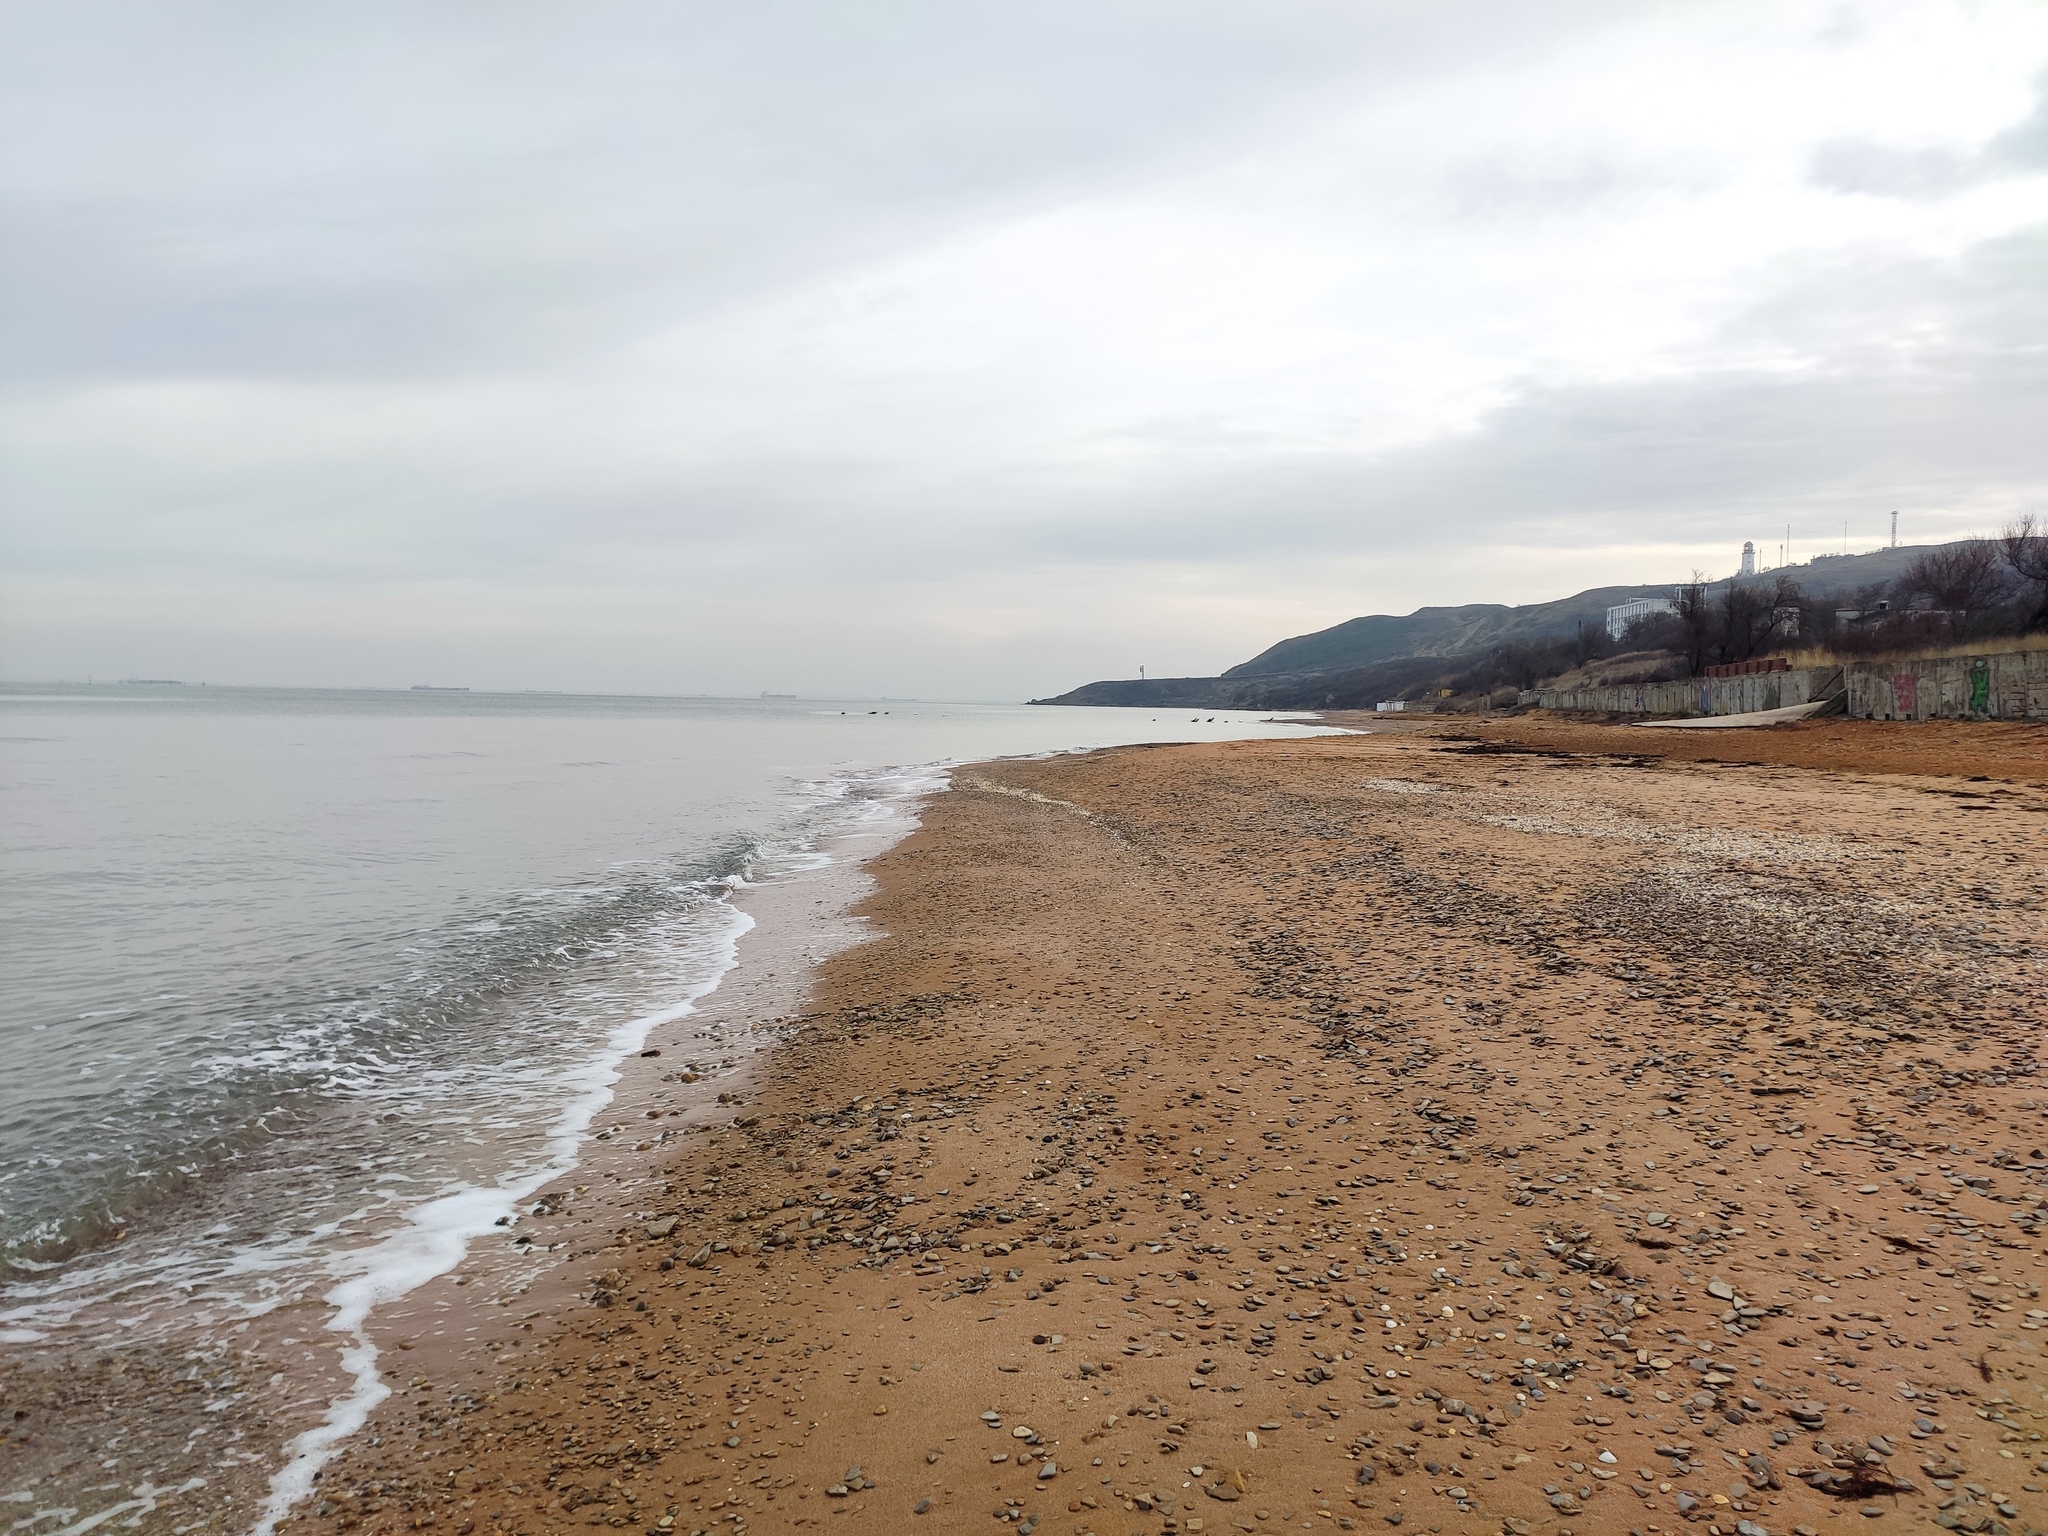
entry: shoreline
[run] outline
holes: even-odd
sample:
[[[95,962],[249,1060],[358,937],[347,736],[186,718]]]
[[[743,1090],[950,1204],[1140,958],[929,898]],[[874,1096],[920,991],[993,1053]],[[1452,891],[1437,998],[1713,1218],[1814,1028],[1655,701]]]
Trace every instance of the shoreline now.
[[[803,851],[784,850],[753,876],[729,880],[724,901],[745,924],[733,934],[731,960],[693,996],[637,1022],[639,1039],[599,1074],[608,1076],[575,1139],[568,1166],[537,1182],[511,1202],[505,1244],[486,1248],[490,1228],[467,1234],[461,1256],[368,1313],[359,1329],[370,1351],[369,1369],[395,1379],[481,1380],[510,1359],[491,1344],[479,1359],[473,1336],[496,1322],[492,1308],[518,1308],[521,1332],[559,1326],[564,1309],[585,1301],[558,1251],[574,1249],[577,1228],[632,1220],[646,1179],[645,1156],[707,1126],[750,1096],[760,1056],[775,1049],[810,997],[819,961],[867,936],[853,909],[867,887],[865,860],[914,829],[917,807],[934,789],[913,781],[885,801],[877,817],[832,829]],[[255,1530],[262,1536],[292,1524],[328,1462],[366,1430],[396,1388],[383,1385],[366,1406],[317,1442],[305,1435],[288,1445]],[[318,1454],[313,1466],[296,1465],[302,1447]]]
[[[870,869],[873,940],[830,958],[802,1029],[759,1062],[749,1102],[638,1164],[646,1193],[580,1252],[548,1327],[475,1380],[413,1379],[333,1465],[291,1529],[543,1532],[578,1523],[657,1531],[1039,1527],[1099,1536],[1414,1523],[1427,1530],[1817,1529],[1842,1514],[1931,1515],[1942,1499],[2017,1531],[2041,1525],[2042,1305],[2039,1017],[2042,775],[2022,769],[2003,784],[1771,766],[1768,742],[1739,763],[1662,755],[1637,732],[1574,725],[1569,743],[1512,721],[1503,727],[1137,749],[977,765]]]
[[[60,1326],[10,1345],[7,1405],[18,1410],[0,1441],[26,1454],[54,1427],[114,1411],[125,1476],[82,1491],[74,1454],[15,1463],[31,1477],[0,1489],[54,1529],[103,1525],[270,1532],[287,1527],[329,1456],[371,1426],[393,1383],[420,1369],[477,1380],[492,1367],[464,1347],[496,1309],[521,1308],[523,1330],[541,1329],[577,1296],[560,1271],[576,1227],[616,1216],[646,1153],[718,1115],[748,1091],[754,1056],[774,1046],[808,994],[815,960],[864,936],[850,909],[869,886],[861,865],[874,847],[904,835],[931,787],[923,770],[901,769],[854,786],[874,804],[801,845],[770,846],[749,877],[732,877],[716,901],[731,913],[730,955],[688,998],[613,1028],[608,1046],[577,1070],[580,1084],[553,1124],[520,1130],[506,1147],[539,1139],[555,1147],[554,1168],[515,1183],[493,1182],[409,1207],[372,1242],[335,1250],[333,1273],[269,1310],[235,1321],[218,1306],[188,1319],[153,1302],[150,1343],[140,1352],[121,1333],[126,1318],[108,1302],[94,1302]],[[483,1203],[506,1214],[494,1223],[439,1218]],[[501,1227],[508,1238],[546,1232],[539,1243],[490,1241]],[[110,1312],[102,1343],[93,1343],[94,1318]],[[154,1405],[206,1410],[202,1420]]]

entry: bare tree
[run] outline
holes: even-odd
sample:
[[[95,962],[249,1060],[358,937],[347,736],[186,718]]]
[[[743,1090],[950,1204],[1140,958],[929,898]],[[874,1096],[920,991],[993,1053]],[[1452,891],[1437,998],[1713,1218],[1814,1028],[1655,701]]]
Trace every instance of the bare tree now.
[[[1800,637],[1804,631],[1807,598],[1796,580],[1780,572],[1774,581],[1767,604],[1770,622],[1766,643],[1775,646]]]
[[[2048,627],[2048,529],[2041,525],[2034,514],[2028,513],[2005,527],[2000,543],[2000,550],[2007,563],[2020,580],[2039,588],[2037,606],[2025,626],[2029,630]]]
[[[1719,603],[1719,655],[1724,663],[1748,661],[1767,642],[1771,629],[1769,605],[1756,587],[1731,580]]]
[[[1590,661],[1607,653],[1612,645],[1604,625],[1596,621],[1582,621],[1576,625],[1572,643],[1572,655],[1575,666],[1584,666]]]
[[[1715,645],[1722,662],[1734,663],[1750,660],[1799,633],[1799,616],[1805,600],[1800,587],[1790,578],[1781,573],[1768,588],[1759,581],[1746,583],[1732,580],[1715,609]]]
[[[1981,537],[1923,552],[1899,582],[1902,596],[1928,598],[1933,606],[1950,614],[1953,628],[1960,634],[1970,629],[1970,617],[2001,602],[2009,593],[2010,583],[2001,546]]]
[[[1706,664],[1715,639],[1716,617],[1703,574],[1695,570],[1690,582],[1677,588],[1674,595],[1680,631],[1680,647],[1686,659],[1690,675],[1698,675]]]

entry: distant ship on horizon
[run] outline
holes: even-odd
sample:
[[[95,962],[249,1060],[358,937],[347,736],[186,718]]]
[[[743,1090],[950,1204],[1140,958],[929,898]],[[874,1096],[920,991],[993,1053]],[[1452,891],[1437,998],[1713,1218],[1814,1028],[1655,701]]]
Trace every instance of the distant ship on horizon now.
[[[467,686],[427,685],[412,685],[410,691],[449,692],[465,692],[472,690]]]
[[[799,696],[794,693],[773,693],[764,691],[760,696],[763,699],[794,699]]]

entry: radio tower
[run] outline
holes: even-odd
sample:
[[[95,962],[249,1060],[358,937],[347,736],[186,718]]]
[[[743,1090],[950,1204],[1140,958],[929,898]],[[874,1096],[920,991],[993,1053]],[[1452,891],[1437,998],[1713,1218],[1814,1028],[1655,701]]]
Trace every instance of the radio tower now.
[[[1898,513],[1895,509],[1891,515],[1891,531],[1890,546],[1896,550],[1898,539]]]

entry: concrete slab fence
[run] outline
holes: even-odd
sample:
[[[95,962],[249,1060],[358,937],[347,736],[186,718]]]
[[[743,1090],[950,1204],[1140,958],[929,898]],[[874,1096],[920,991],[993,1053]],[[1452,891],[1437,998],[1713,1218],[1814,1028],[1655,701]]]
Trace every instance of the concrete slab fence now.
[[[1970,656],[1892,660],[1730,677],[1573,689],[1539,689],[1523,693],[1521,702],[1551,709],[1659,716],[1731,715],[1787,708],[1846,693],[1846,712],[1853,718],[1911,720],[1942,718],[1985,719],[2048,719],[2048,650]]]
[[[1907,720],[1946,718],[1981,719],[2048,719],[2048,650],[1967,657],[1920,658],[1860,664],[1847,668],[1848,713],[1855,718]]]

